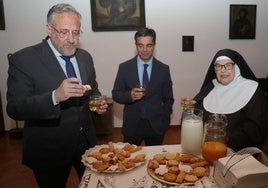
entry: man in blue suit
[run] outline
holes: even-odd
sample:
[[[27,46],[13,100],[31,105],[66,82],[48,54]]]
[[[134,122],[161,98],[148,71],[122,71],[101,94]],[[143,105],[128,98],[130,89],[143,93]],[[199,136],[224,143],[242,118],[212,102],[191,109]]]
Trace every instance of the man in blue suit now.
[[[23,163],[28,166],[33,170],[35,177],[40,188],[64,188],[65,186],[72,166],[74,166],[80,178],[82,177],[85,167],[81,161],[81,155],[88,149],[96,144],[96,136],[88,105],[90,96],[96,94],[100,94],[96,80],[96,76],[91,55],[85,50],[78,48],[80,35],[81,15],[71,5],[65,4],[59,4],[52,7],[48,12],[46,29],[48,37],[40,43],[36,45],[22,49],[12,55],[9,59],[10,66],[8,71],[7,112],[10,117],[17,120],[24,120],[23,159]],[[103,100],[101,108],[97,113],[101,114],[106,111],[107,105]],[[68,61],[63,58],[69,59],[71,65],[72,75],[70,75],[70,69],[64,68]],[[92,90],[87,90],[82,85],[90,85]]]
[[[174,102],[172,84],[169,67],[158,60],[153,56],[156,40],[156,32],[152,29],[146,28],[142,28],[138,31],[137,31],[134,38],[138,55],[131,59],[125,62],[120,64],[112,92],[113,100],[124,105],[123,124],[122,131],[124,138],[124,142],[140,145],[144,141],[145,145],[161,145],[163,141],[165,133],[168,128],[170,121],[170,116],[172,112],[172,106]],[[141,89],[137,87],[137,84],[145,84],[143,78],[144,73],[148,75],[148,82],[146,85],[146,94],[144,95]]]

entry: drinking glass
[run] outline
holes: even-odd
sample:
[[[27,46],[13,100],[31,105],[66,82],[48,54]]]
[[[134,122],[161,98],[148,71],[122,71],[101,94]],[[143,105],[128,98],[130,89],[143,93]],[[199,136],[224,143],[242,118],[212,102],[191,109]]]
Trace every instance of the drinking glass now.
[[[227,153],[226,138],[227,117],[225,115],[221,114],[214,114],[209,116],[209,120],[205,123],[204,134],[204,136],[202,148],[202,154],[205,160],[209,161],[211,163],[216,160],[220,158],[225,157]]]
[[[199,109],[193,108],[187,108],[183,110],[182,117],[181,137],[181,144],[182,150],[184,153],[188,153],[197,155],[201,153],[202,144],[203,136],[203,111]]]
[[[137,84],[137,86],[136,87],[140,89],[141,89],[141,91],[143,94],[144,97],[146,94],[146,86],[143,84]]]
[[[102,97],[101,95],[93,95],[91,96],[90,97],[89,105],[90,111],[96,112],[100,109]]]

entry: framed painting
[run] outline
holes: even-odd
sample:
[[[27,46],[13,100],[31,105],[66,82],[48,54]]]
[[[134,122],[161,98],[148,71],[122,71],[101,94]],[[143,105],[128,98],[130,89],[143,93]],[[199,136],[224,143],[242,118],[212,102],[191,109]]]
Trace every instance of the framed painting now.
[[[230,5],[230,19],[229,34],[229,38],[232,39],[255,39],[256,23],[256,14],[257,6],[255,5]]]
[[[4,7],[3,0],[0,0],[0,30],[5,30],[5,22],[4,11]]]
[[[91,0],[91,8],[92,30],[95,31],[127,31],[136,30],[141,27],[145,27],[145,5],[144,0]]]
[[[182,51],[187,52],[194,51],[194,36],[182,36]]]

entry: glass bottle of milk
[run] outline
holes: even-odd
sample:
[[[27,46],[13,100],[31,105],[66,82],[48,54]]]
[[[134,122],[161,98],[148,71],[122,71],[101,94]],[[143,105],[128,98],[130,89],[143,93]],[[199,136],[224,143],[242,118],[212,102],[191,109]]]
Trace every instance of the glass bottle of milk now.
[[[181,137],[181,142],[182,152],[197,155],[199,155],[201,152],[203,137],[203,111],[199,109],[193,108],[186,108],[183,110],[182,117]]]

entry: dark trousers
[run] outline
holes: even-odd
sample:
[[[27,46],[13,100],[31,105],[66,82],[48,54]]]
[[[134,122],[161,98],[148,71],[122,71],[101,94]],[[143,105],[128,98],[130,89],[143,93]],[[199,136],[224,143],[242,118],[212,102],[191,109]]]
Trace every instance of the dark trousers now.
[[[155,132],[152,127],[150,123],[147,119],[140,119],[138,123],[138,129],[131,135],[124,135],[124,142],[125,142],[137,145],[140,146],[143,140],[145,144],[147,146],[159,145],[163,145],[162,144],[164,137],[164,133],[160,135]]]
[[[78,146],[77,144],[77,146],[76,151],[71,162],[68,164],[64,166],[58,167],[60,166],[56,166],[54,169],[53,167],[48,170],[40,169],[33,169],[34,174],[39,187],[40,188],[65,188],[69,175],[72,165],[75,168],[79,178],[81,180],[82,177],[85,169],[85,167],[81,161],[81,156],[84,154],[85,150],[89,148],[90,146],[85,136],[85,134],[83,130],[80,131]]]

